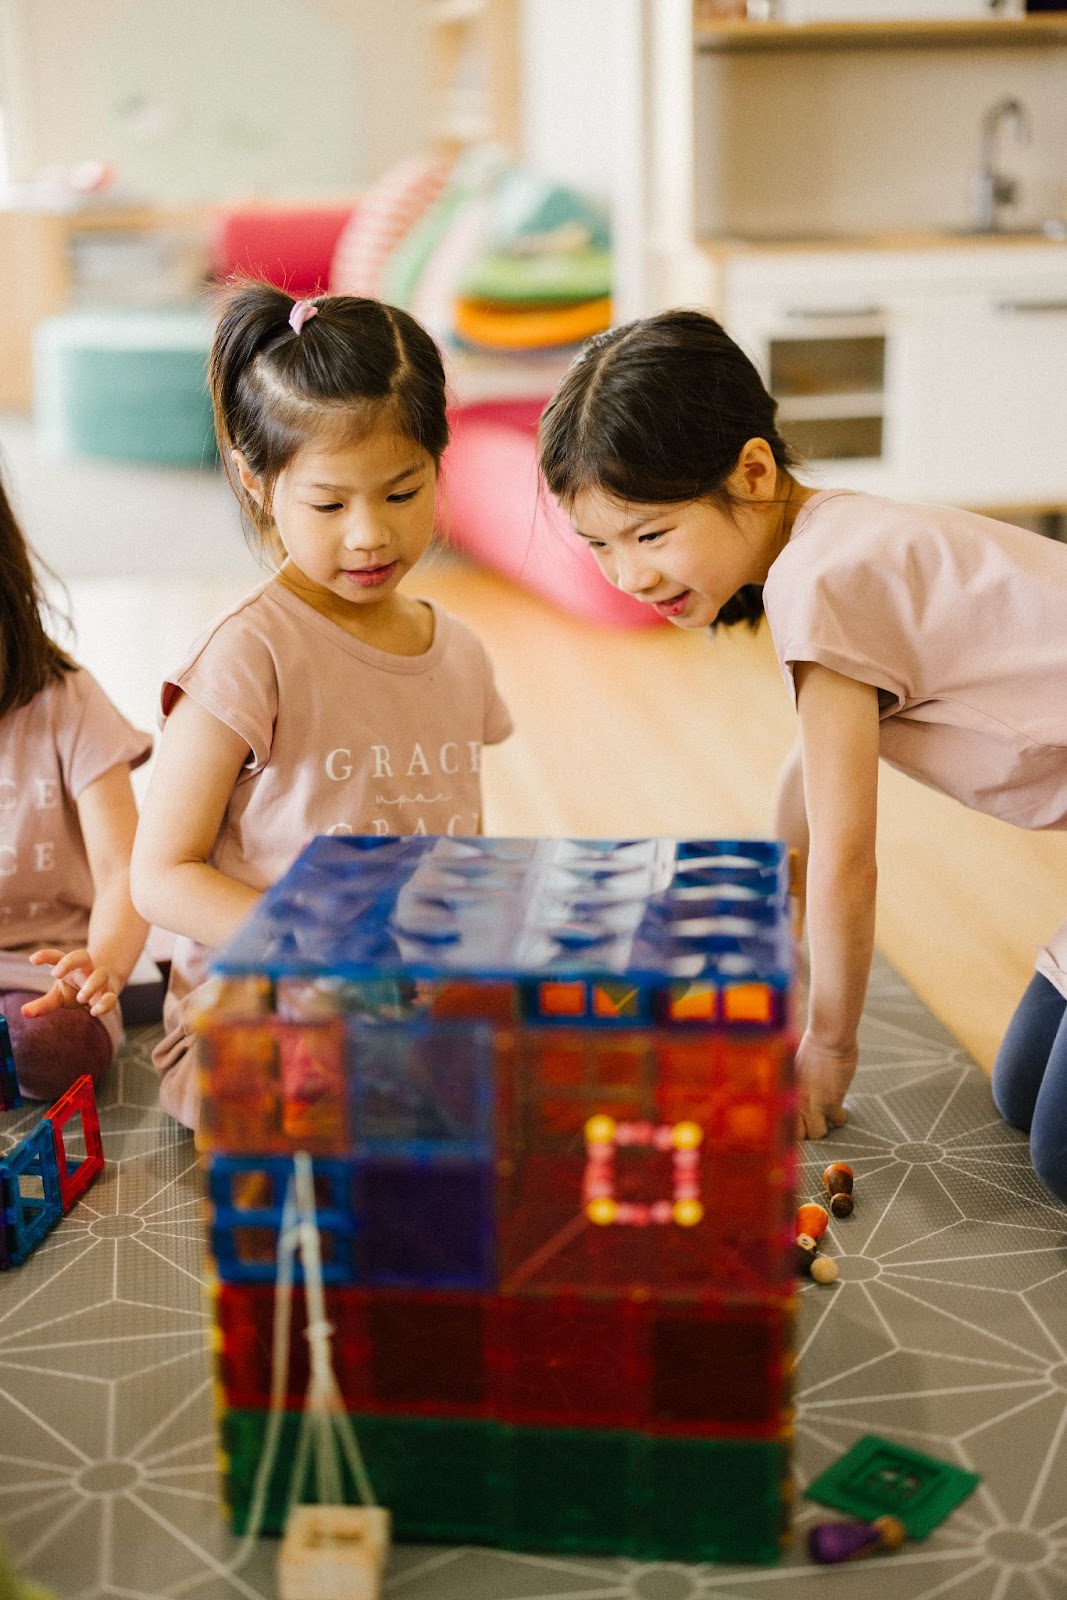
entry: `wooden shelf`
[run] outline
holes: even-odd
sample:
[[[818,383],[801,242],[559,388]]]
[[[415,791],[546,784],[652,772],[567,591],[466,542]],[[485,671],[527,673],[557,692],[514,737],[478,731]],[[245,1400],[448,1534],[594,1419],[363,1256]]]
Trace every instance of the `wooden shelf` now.
[[[697,0],[694,9],[694,44],[699,51],[716,53],[751,53],[764,51],[923,48],[1067,46],[1067,14],[1033,14],[1017,18],[884,22],[839,22],[793,24],[702,20],[702,8]]]

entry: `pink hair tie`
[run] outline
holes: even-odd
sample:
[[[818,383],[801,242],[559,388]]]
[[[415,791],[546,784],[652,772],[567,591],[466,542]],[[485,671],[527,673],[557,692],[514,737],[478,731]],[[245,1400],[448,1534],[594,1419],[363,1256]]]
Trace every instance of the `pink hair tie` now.
[[[305,323],[312,318],[318,315],[318,308],[310,299],[302,299],[295,302],[291,309],[289,317],[289,324],[295,334],[299,335]]]

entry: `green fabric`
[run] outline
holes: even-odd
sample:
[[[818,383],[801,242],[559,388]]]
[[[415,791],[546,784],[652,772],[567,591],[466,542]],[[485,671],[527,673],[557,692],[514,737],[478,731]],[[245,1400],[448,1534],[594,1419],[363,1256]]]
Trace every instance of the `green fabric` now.
[[[606,250],[588,250],[518,256],[506,254],[491,255],[474,261],[460,279],[459,292],[464,297],[513,304],[560,303],[603,298],[611,293],[611,254]]]

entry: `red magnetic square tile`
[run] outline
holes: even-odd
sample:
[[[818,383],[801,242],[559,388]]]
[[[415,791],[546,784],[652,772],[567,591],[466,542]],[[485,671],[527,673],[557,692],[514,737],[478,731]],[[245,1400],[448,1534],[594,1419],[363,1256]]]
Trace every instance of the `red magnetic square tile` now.
[[[638,1421],[644,1386],[639,1350],[640,1308],[627,1298],[593,1299],[573,1294],[544,1297],[504,1296],[499,1302],[499,1346],[493,1374],[493,1414],[507,1421],[543,1423],[561,1426],[635,1426]]]
[[[219,1375],[229,1407],[261,1409],[270,1404],[275,1306],[275,1285],[240,1285],[218,1284],[215,1297],[217,1330],[216,1335]],[[346,1404],[351,1409],[364,1409],[368,1398],[366,1377],[370,1348],[365,1315],[365,1296],[360,1292],[338,1287],[326,1290],[326,1314],[332,1328],[331,1347],[334,1372]],[[285,1404],[291,1408],[302,1408],[309,1380],[306,1297],[300,1285],[292,1290],[289,1338],[289,1362],[285,1382]]]
[[[470,1414],[482,1411],[487,1403],[486,1353],[487,1335],[487,1299],[481,1296],[443,1293],[434,1294],[379,1291],[371,1294],[366,1313],[371,1346],[369,1360],[370,1407],[431,1414],[451,1413]]]
[[[765,1429],[772,1435],[780,1431],[789,1395],[791,1304],[784,1299],[771,1305],[734,1308],[657,1303],[648,1305],[649,1403],[652,1425],[686,1432],[745,1433]]]

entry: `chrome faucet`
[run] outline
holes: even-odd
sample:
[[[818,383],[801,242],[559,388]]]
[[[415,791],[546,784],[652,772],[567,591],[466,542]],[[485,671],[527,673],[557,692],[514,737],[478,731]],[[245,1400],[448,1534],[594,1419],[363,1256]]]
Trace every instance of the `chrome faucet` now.
[[[976,183],[977,211],[977,229],[995,233],[1001,224],[1000,208],[1017,204],[1019,192],[1019,181],[1000,171],[995,165],[998,140],[1001,124],[1010,121],[1019,144],[1028,144],[1031,137],[1030,118],[1023,104],[1015,97],[1005,97],[992,105],[983,118],[981,141],[981,164]]]

